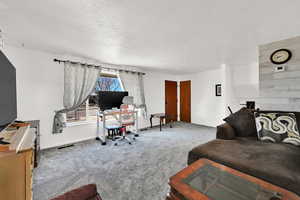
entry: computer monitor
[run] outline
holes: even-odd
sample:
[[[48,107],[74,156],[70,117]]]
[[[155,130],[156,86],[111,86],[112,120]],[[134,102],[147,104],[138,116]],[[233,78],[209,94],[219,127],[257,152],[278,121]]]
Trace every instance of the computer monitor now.
[[[98,94],[98,104],[100,108],[100,110],[105,111],[103,110],[108,110],[114,108],[120,108],[122,101],[125,96],[128,96],[128,92],[124,91],[125,92],[109,91],[99,91]]]

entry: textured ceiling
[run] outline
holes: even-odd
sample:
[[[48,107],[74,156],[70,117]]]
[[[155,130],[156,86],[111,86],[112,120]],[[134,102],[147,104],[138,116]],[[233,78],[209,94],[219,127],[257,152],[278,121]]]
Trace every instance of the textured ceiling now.
[[[126,0],[7,0],[0,0],[0,28],[4,31],[5,43],[16,45],[24,43],[26,47],[62,54],[68,54],[96,59],[105,62],[138,66],[181,73],[199,71],[220,66],[222,63],[234,65],[243,65],[257,60],[257,45],[294,36],[300,35],[300,0],[228,0],[224,1],[218,0]]]

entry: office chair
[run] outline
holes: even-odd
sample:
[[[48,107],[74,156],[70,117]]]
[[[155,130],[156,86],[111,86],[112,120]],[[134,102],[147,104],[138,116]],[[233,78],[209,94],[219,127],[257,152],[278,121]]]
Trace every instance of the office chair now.
[[[120,107],[120,114],[119,121],[121,128],[122,135],[115,138],[116,140],[115,145],[118,145],[118,142],[122,140],[124,140],[128,142],[130,144],[132,144],[130,138],[126,136],[127,130],[126,130],[128,126],[134,126],[136,122],[136,117],[135,106],[133,102],[133,97],[131,96],[125,96],[123,99],[122,103],[123,103]],[[135,140],[135,136],[131,139]]]

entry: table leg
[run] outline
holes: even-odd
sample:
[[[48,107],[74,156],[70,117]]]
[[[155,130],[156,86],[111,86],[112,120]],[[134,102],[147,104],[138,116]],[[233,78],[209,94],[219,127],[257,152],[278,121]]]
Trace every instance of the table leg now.
[[[160,118],[160,131],[162,131],[162,118]]]
[[[138,112],[135,112],[135,117],[136,115],[135,119],[136,123],[135,124],[136,130],[135,137],[139,137],[139,133],[138,124],[139,123],[138,118]]]
[[[103,138],[102,145],[106,145],[106,133],[105,135],[106,129],[105,130],[106,124],[106,117],[104,113],[103,118],[103,128],[102,126]]]
[[[100,123],[99,120],[99,115],[97,112],[97,131],[96,129],[97,132],[96,133],[97,137],[96,135],[96,140],[100,140],[99,133],[99,128],[100,130],[99,123]]]
[[[101,141],[102,145],[106,145],[105,129],[104,127],[105,127],[104,121],[103,120],[103,125],[102,129],[103,135],[105,137],[101,137],[99,132],[100,130],[100,122],[99,117],[100,119],[99,113],[97,113],[97,135],[96,140]]]
[[[151,115],[150,117],[150,121],[151,129],[153,127],[152,123],[153,115]]]

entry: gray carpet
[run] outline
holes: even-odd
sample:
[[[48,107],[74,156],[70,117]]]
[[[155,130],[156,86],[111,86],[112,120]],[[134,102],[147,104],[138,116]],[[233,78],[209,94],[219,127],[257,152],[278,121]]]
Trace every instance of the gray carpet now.
[[[207,127],[181,123],[177,123],[173,129],[165,128],[160,133],[158,127],[141,132],[140,136],[133,145],[123,143],[118,146],[113,146],[112,141],[105,146],[94,140],[79,143],[72,147],[59,150],[55,149],[46,150],[41,153],[41,158],[39,166],[34,172],[33,187],[34,200],[46,200],[82,185],[90,183],[97,183],[99,192],[104,200],[164,200],[169,189],[168,184],[168,178],[186,166],[188,151],[197,145],[204,143],[215,138],[215,129]]]

